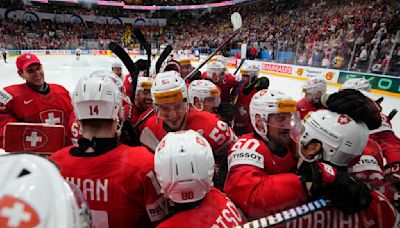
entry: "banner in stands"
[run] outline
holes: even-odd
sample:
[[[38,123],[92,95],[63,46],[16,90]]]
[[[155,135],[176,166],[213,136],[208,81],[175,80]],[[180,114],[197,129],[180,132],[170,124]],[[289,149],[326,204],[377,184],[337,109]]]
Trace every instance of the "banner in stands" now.
[[[293,65],[293,67],[292,76],[301,77],[312,78],[316,77],[319,78],[324,77],[328,82],[332,82],[336,83],[339,77],[340,70],[339,72],[339,70],[320,68],[299,66]]]
[[[393,77],[380,75],[371,74],[367,74],[354,72],[341,71],[339,76],[338,83],[342,84],[347,80],[351,78],[364,78],[368,80],[370,82],[372,89],[376,89],[395,93],[400,93],[400,78]]]

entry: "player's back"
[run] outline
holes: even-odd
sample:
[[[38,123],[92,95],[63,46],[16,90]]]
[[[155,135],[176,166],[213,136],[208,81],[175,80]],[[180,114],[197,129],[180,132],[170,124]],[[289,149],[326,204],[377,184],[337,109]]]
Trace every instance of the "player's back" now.
[[[157,226],[158,228],[177,227],[231,227],[236,226],[242,224],[244,221],[235,205],[226,197],[221,192],[214,188],[212,188],[205,198],[198,207],[188,210],[180,212],[176,214],[170,218],[164,221]]]
[[[57,152],[50,157],[60,168],[63,176],[69,181],[75,184],[80,188],[87,200],[92,212],[95,227],[146,227],[152,224],[149,217],[154,221],[161,219],[164,215],[163,211],[160,206],[163,201],[153,183],[155,183],[155,177],[153,171],[154,164],[153,155],[144,147],[130,147],[125,145],[121,145],[105,153],[78,153],[78,148],[68,147]]]

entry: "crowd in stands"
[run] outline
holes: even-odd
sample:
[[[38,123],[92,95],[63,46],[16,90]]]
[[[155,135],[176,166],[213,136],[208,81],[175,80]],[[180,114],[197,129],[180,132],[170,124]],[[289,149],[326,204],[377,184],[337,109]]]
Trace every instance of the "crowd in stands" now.
[[[272,3],[268,1],[260,1],[242,6],[228,7],[193,13],[186,11],[173,12],[159,11],[143,16],[162,17],[167,18],[168,24],[164,28],[152,27],[143,28],[144,34],[157,45],[165,43],[172,43],[175,49],[197,49],[204,53],[208,53],[232,34],[229,15],[237,10],[243,16],[243,29],[239,36],[235,37],[224,53],[229,56],[231,49],[239,49],[242,42],[248,42],[249,49],[253,49],[251,58],[261,58],[267,54],[267,59],[280,62],[321,67],[329,67],[362,71],[367,69],[379,73],[386,71],[400,72],[400,55],[399,36],[395,36],[400,29],[399,2],[388,0],[367,1],[355,0],[350,2],[330,1],[323,2],[279,0]],[[84,26],[71,24],[57,24],[46,20],[40,23],[12,22],[2,20],[0,29],[1,33],[0,44],[12,44],[14,48],[73,48],[77,46],[87,46],[86,41],[93,39],[92,45],[100,49],[107,48],[105,44],[111,40],[117,41],[129,46],[135,43],[129,25],[121,26],[111,25],[85,24]],[[88,9],[82,6],[60,8],[50,4],[40,5],[40,10],[56,13],[68,13],[105,15],[112,13],[118,16],[139,16],[139,12],[118,9],[114,12],[100,8]],[[14,8],[29,7],[39,7],[14,4]],[[9,0],[0,3],[1,8],[8,4]]]

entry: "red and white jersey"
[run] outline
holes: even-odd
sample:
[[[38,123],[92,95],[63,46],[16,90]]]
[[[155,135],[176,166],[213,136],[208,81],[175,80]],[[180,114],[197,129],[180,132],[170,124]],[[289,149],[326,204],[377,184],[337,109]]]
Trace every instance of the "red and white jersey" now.
[[[231,90],[238,86],[239,83],[234,76],[230,73],[226,73],[224,78],[221,82],[217,83],[213,83],[217,85],[221,92],[220,98],[221,96],[221,102],[225,102],[230,103],[232,102]],[[207,71],[206,71],[202,73],[202,79],[208,79],[207,75]]]
[[[368,142],[361,156],[351,162],[348,169],[349,173],[354,175],[361,180],[373,186],[378,185],[384,183],[384,159],[382,154],[382,150],[378,144],[373,139],[369,138]],[[378,189],[377,190],[386,196],[392,204],[395,198],[395,193],[390,185],[389,186],[385,186]]]
[[[240,213],[234,204],[222,193],[218,189],[212,188],[205,198],[198,207],[188,210],[180,212],[160,223],[156,228],[164,228],[187,227],[209,227],[218,228],[233,227],[244,223],[245,219],[241,217]]]
[[[202,135],[209,143],[214,153],[215,157],[225,153],[231,145],[236,139],[236,137],[232,129],[226,123],[222,121],[214,114],[207,112],[199,111],[191,109],[188,114],[187,113],[186,122],[182,130],[188,130],[190,129],[196,131]],[[163,125],[164,123],[162,118],[157,119],[156,115],[152,115],[143,125],[144,128],[140,137],[142,143],[146,146],[150,148],[154,151],[156,147],[161,140],[168,132],[164,129]]]
[[[391,123],[388,117],[385,115],[381,113],[382,121],[381,126],[377,129],[370,131],[370,137],[376,141],[380,146],[382,148],[383,154],[388,164],[392,164],[395,162],[400,162],[400,140],[393,132]]]
[[[82,136],[82,130],[80,125],[75,116],[74,112],[72,112],[68,123],[68,132],[67,132],[73,146],[78,146],[78,141]]]
[[[243,93],[243,89],[242,85],[239,90],[239,94],[237,98],[237,101],[234,108],[235,108],[235,114],[234,118],[235,124],[235,132],[239,132],[242,134],[246,134],[252,132],[254,132],[254,129],[251,123],[249,111],[249,106],[252,98],[258,91],[258,90],[254,88],[250,93],[246,94]]]
[[[301,119],[305,119],[304,118],[309,112],[314,111],[320,110],[321,108],[314,107],[316,106],[307,100],[309,99],[303,98],[297,102],[296,107],[297,111],[299,112],[300,116]]]
[[[18,84],[9,86],[0,91],[0,114],[5,114],[12,115],[18,122],[35,123],[43,123],[51,125],[63,125],[67,130],[69,118],[73,109],[68,91],[62,86],[54,84],[48,84],[50,90],[48,94],[42,94],[33,90],[26,84]],[[3,132],[4,125],[0,126],[0,131]],[[66,143],[70,144],[70,139],[65,139]],[[0,120],[1,124],[5,124],[3,120]]]
[[[260,218],[272,213],[278,212],[301,204],[307,202],[307,195],[299,178],[296,174],[292,173],[296,168],[296,160],[294,159],[292,151],[288,148],[288,152],[281,157],[272,153],[265,142],[252,134],[247,134],[240,137],[230,149],[228,155],[228,173],[224,188],[224,191],[231,200],[250,218]]]
[[[132,78],[130,74],[127,74],[125,78],[123,84],[124,90],[127,97],[128,95],[129,99],[132,95]]]
[[[375,228],[398,227],[399,224],[397,211],[392,206],[390,203],[383,195],[376,191],[371,191],[372,200],[368,208],[358,213],[348,215],[335,208],[326,208],[293,220],[283,225],[280,225],[276,227],[295,228],[304,228],[308,227],[323,228],[337,228],[341,227],[358,228]]]
[[[62,174],[66,180],[73,183],[79,187],[86,199],[91,210],[93,219],[94,227],[147,227],[151,226],[151,222],[159,221],[167,215],[163,204],[164,200],[161,195],[159,186],[156,179],[154,171],[154,155],[144,147],[130,147],[122,144],[110,151],[100,154],[85,154],[88,156],[75,156],[70,153],[75,147],[67,147],[62,149],[51,155],[50,160],[54,161],[60,168]]]

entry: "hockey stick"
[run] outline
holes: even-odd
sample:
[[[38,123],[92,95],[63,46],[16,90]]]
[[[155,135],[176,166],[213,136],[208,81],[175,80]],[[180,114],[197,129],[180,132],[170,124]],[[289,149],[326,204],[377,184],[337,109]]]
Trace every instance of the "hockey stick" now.
[[[208,61],[220,51],[221,51],[223,47],[227,44],[241,31],[242,23],[242,19],[241,15],[237,12],[236,12],[231,15],[231,22],[233,26],[234,33],[217,48],[213,53],[196,68],[189,73],[184,79],[185,81],[188,79],[189,79],[195,75]]]
[[[234,34],[230,37],[222,44],[202,63],[195,69],[187,75],[184,79],[185,81],[190,78],[194,76],[200,69],[203,66],[219,51],[231,40],[239,33],[242,26],[242,18],[240,14],[236,12],[231,15],[231,22],[233,26],[234,32]],[[154,111],[154,109],[150,111],[134,125],[137,127],[147,119]]]
[[[132,76],[137,74],[137,69],[133,61],[123,48],[116,43],[114,42],[110,42],[108,46],[111,51],[121,60],[131,75]],[[136,88],[136,85],[135,86]]]
[[[332,206],[331,201],[322,198],[317,200],[306,203],[275,214],[251,221],[239,226],[236,226],[236,228],[264,228],[271,227],[288,222],[295,219],[300,218],[304,216],[328,207]],[[388,178],[385,182],[374,185],[369,185],[371,190],[375,190],[385,186],[400,182],[400,175],[397,173],[395,173]]]
[[[388,116],[389,120],[392,120],[395,115],[397,114],[398,110],[397,109],[393,109],[389,114]]]
[[[168,45],[163,51],[157,61],[155,66],[156,68],[156,73],[159,73],[161,67],[163,62],[164,62],[172,51],[173,50],[171,45]]]
[[[149,61],[149,65],[147,69],[147,77],[149,77],[149,72],[151,64],[151,46],[144,37],[140,29],[136,28],[134,28],[133,31],[133,33],[138,40],[141,45],[142,45],[146,52],[148,61]],[[135,88],[137,87],[132,87]]]

